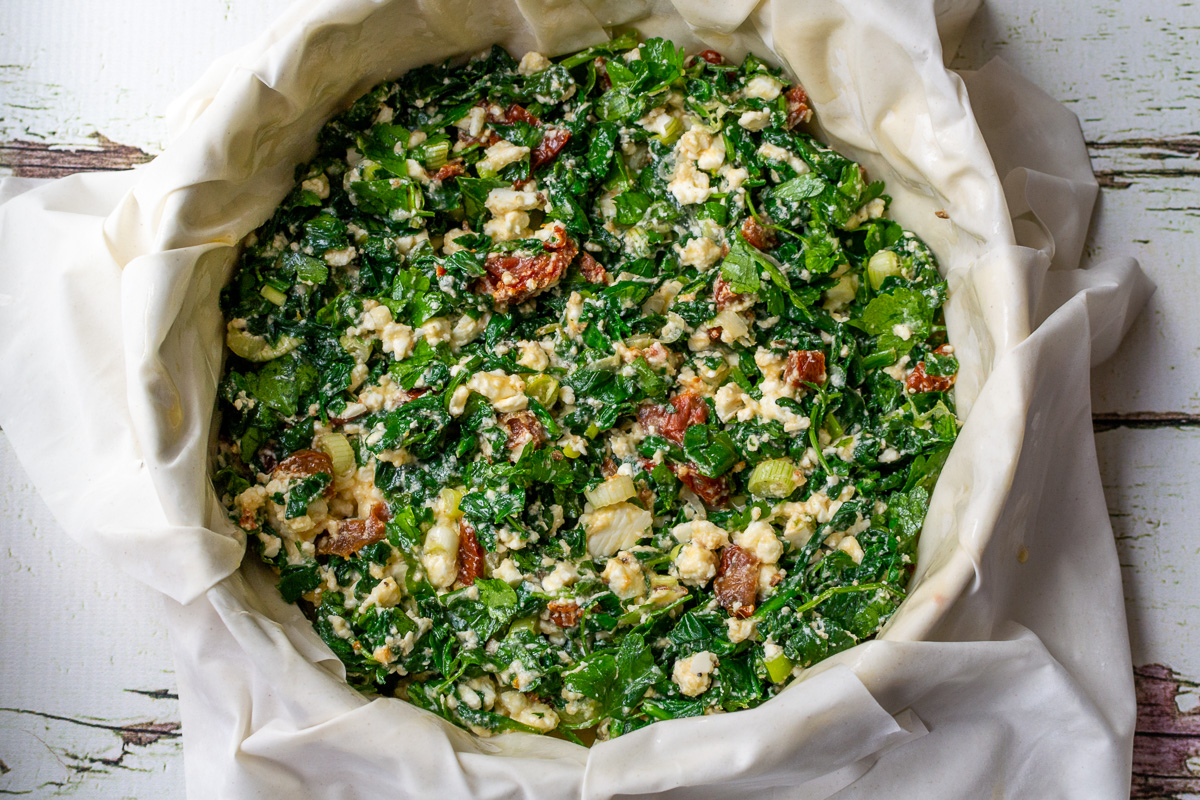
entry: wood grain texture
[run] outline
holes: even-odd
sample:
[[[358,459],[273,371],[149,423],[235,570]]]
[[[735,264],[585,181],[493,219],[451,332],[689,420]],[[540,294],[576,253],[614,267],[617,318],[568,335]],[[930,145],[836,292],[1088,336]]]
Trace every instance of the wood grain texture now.
[[[1137,737],[1135,738],[1131,798],[1168,798],[1200,795],[1200,698],[1200,684],[1184,678],[1166,665],[1150,664],[1135,670],[1138,711]]]
[[[1134,256],[1160,288],[1114,358],[1094,371],[1093,404],[1100,414],[1167,412],[1200,413],[1200,390],[1192,376],[1200,374],[1200,316],[1193,312],[1200,286],[1195,277],[1193,236],[1200,211],[1200,125],[1200,52],[1193,43],[1200,26],[1200,7],[1190,0],[1121,3],[1093,0],[1069,4],[1047,4],[1038,0],[986,1],[955,59],[955,65],[974,68],[1000,56],[1078,115],[1103,189],[1086,252],[1093,261],[1118,256]]]
[[[1093,258],[1134,255],[1162,287],[1116,357],[1093,372],[1097,447],[1125,585],[1139,700],[1133,798],[1200,799],[1198,730],[1200,647],[1194,574],[1200,565],[1196,544],[1192,479],[1200,464],[1200,322],[1200,275],[1195,268],[1195,233],[1200,202],[1200,54],[1193,43],[1200,28],[1200,8],[1188,0],[1046,4],[1040,0],[990,0],[972,27],[956,64],[975,68],[998,54],[1079,114],[1103,191],[1087,253]],[[0,433],[0,606],[36,609],[45,642],[36,651],[20,647],[0,658],[0,795],[182,798],[182,740],[170,656],[155,596],[108,565],[97,565],[58,529],[24,477]],[[165,107],[217,56],[248,39],[285,9],[290,0],[201,0],[167,8],[152,0],[119,0],[105,5],[63,0],[0,5],[0,174],[55,176],[86,169],[124,169],[166,146]],[[26,641],[24,617],[0,620],[0,642]]]
[[[97,145],[92,149],[72,148],[63,148],[36,142],[19,140],[0,142],[0,167],[9,170],[14,177],[43,178],[57,178],[79,172],[125,170],[149,161],[153,157],[137,147],[115,143],[98,132],[93,137]]]

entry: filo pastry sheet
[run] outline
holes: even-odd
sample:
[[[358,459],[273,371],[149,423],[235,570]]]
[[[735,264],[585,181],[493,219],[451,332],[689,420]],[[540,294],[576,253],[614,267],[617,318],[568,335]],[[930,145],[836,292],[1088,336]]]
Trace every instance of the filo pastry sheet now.
[[[978,3],[968,0],[308,0],[249,45],[218,61],[172,108],[172,143],[153,163],[129,172],[77,175],[43,184],[13,179],[0,186],[0,228],[0,424],[51,510],[72,537],[162,593],[176,655],[189,798],[601,798],[652,795],[670,798],[1127,798],[1135,706],[1119,569],[1098,472],[1090,418],[1089,367],[1111,355],[1152,289],[1136,262],[1079,263],[1097,189],[1076,117],[1001,62],[961,75],[945,67]],[[881,635],[816,665],[776,698],[750,711],[662,722],[590,748],[518,732],[483,740],[401,700],[365,697],[346,685],[342,667],[296,607],[283,604],[265,567],[243,562],[244,535],[226,519],[207,478],[224,327],[217,302],[242,238],[268,217],[290,187],[293,167],[314,153],[316,132],[330,115],[377,82],[429,62],[465,57],[498,42],[513,52],[564,53],[604,41],[615,27],[674,39],[693,52],[711,47],[736,60],[751,51],[798,77],[812,98],[823,139],[887,182],[894,218],[931,244],[951,285],[946,319],[961,367],[955,398],[965,423],[931,500],[910,595]]]

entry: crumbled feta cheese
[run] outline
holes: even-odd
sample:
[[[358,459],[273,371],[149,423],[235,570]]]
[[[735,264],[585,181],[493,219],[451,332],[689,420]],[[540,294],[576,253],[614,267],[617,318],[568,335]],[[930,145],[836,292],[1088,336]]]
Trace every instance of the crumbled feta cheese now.
[[[413,349],[415,339],[413,329],[409,326],[401,323],[389,322],[384,326],[380,336],[383,353],[392,353],[394,360],[401,361],[409,357]]]
[[[553,65],[546,56],[541,53],[534,51],[529,51],[522,57],[518,66],[518,73],[523,76],[527,77],[549,68]]]
[[[704,272],[721,258],[723,249],[721,245],[705,237],[697,237],[688,241],[680,250],[680,265],[685,266],[694,266]]]
[[[528,400],[525,394],[525,383],[519,376],[511,376],[499,370],[475,373],[464,385],[466,389],[479,393],[488,399],[496,410],[502,412],[523,411],[528,405]]]
[[[757,149],[757,154],[764,159],[770,161],[776,161],[788,164],[797,174],[807,174],[810,170],[808,163],[787,149],[771,143],[764,143]]]
[[[653,517],[650,512],[628,502],[622,502],[599,509],[593,509],[589,503],[579,520],[586,532],[588,553],[594,557],[610,556],[619,551],[633,546],[651,527]]]
[[[517,239],[528,238],[531,233],[529,229],[531,220],[529,214],[523,211],[510,211],[498,216],[494,216],[484,222],[483,232],[495,241],[500,242]]]
[[[390,577],[386,577],[376,584],[360,606],[360,611],[375,606],[382,608],[390,608],[396,606],[400,601],[402,596],[400,588],[396,581]]]
[[[486,121],[486,112],[484,108],[480,106],[475,106],[462,118],[454,123],[455,127],[464,131],[469,137],[478,138],[482,132]]]
[[[741,114],[738,120],[738,124],[745,129],[752,131],[759,131],[766,128],[770,121],[770,112],[765,110],[756,111],[748,110]]]
[[[528,341],[517,342],[520,353],[517,364],[537,372],[543,372],[549,365],[549,358],[546,352],[538,342]]]
[[[573,584],[579,579],[579,572],[575,563],[568,561],[557,563],[554,570],[542,579],[542,588],[543,592],[551,594],[557,593],[564,588]]]
[[[522,572],[510,558],[505,558],[500,563],[492,572],[492,577],[501,580],[510,585],[515,585],[521,582],[523,578]]]
[[[703,586],[715,576],[718,562],[717,554],[712,550],[703,547],[696,543],[689,542],[682,547],[676,557],[674,563],[680,579],[684,584],[694,586]]]
[[[676,660],[673,668],[672,679],[685,696],[694,697],[704,693],[712,685],[710,676],[716,667],[718,662],[717,658],[709,651],[702,651],[685,658]]]
[[[746,84],[743,91],[744,96],[769,101],[776,99],[782,91],[782,84],[772,76],[760,74],[750,79]]]
[[[452,335],[452,327],[447,317],[436,317],[427,321],[415,330],[415,336],[420,339],[425,339],[431,346],[451,341]]]
[[[601,577],[617,597],[623,600],[629,600],[645,594],[645,580],[642,568],[636,557],[628,551],[622,551],[608,561],[602,573]]]
[[[531,701],[524,693],[517,691],[507,691],[500,694],[498,698],[497,707],[502,713],[518,722],[543,732],[551,731],[558,725],[559,719],[556,711],[549,705],[540,701]]]
[[[323,173],[316,176],[304,180],[301,185],[302,190],[313,192],[319,199],[328,199],[330,192],[330,184],[326,175]]]
[[[357,254],[357,249],[353,246],[347,246],[346,248],[335,250],[327,250],[322,256],[328,265],[338,267],[345,266],[351,263]]]
[[[465,385],[459,385],[452,394],[448,409],[449,414],[456,417],[461,415],[465,409],[465,405],[471,393],[471,389]]]
[[[487,148],[482,159],[476,165],[478,170],[485,172],[497,173],[505,167],[527,156],[530,152],[530,148],[513,144],[503,139]]]
[[[744,619],[740,619],[736,617],[730,617],[726,619],[726,624],[730,641],[736,644],[751,638],[755,634],[757,621],[752,618]]]
[[[775,564],[783,553],[782,545],[770,523],[760,520],[750,523],[746,529],[733,535],[733,543],[753,553],[762,564]]]
[[[839,541],[836,549],[849,555],[856,565],[861,563],[864,556],[864,552],[860,544],[855,536],[846,536]]]
[[[457,575],[457,555],[459,540],[458,533],[447,525],[433,525],[426,534],[422,549],[422,563],[425,568],[430,583],[439,588],[447,588],[453,584]]]
[[[466,248],[456,243],[457,239],[470,234],[470,231],[463,229],[450,229],[444,236],[442,249],[444,256],[449,256],[456,252]]]
[[[543,204],[543,197],[539,192],[527,190],[516,190],[509,188],[494,188],[489,193],[485,201],[485,206],[494,216],[501,216],[512,211],[524,211],[541,208]]]
[[[667,188],[681,205],[705,203],[713,193],[709,185],[709,176],[704,172],[698,170],[695,162],[690,160],[680,160],[676,166],[673,176]]]
[[[708,520],[693,520],[675,525],[670,532],[677,542],[685,543],[692,542],[708,550],[717,550],[729,544],[729,539],[726,531]]]
[[[485,330],[491,318],[491,312],[485,312],[476,319],[464,314],[458,319],[451,332],[450,340],[453,347],[457,349],[471,342]]]
[[[637,120],[638,124],[649,132],[661,136],[665,135],[668,127],[674,121],[675,117],[669,110],[663,107],[655,107],[648,114]]]

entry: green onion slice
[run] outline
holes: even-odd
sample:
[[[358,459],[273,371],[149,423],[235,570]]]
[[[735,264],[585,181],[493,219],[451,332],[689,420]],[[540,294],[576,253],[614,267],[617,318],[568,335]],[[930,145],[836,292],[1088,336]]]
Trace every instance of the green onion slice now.
[[[780,498],[787,497],[796,488],[795,469],[794,465],[790,459],[781,458],[767,460],[760,463],[754,468],[748,483],[748,489],[751,494],[759,497]]]
[[[330,457],[335,476],[343,476],[348,474],[357,466],[354,451],[346,436],[340,433],[329,433],[318,436],[315,442],[316,446]]]

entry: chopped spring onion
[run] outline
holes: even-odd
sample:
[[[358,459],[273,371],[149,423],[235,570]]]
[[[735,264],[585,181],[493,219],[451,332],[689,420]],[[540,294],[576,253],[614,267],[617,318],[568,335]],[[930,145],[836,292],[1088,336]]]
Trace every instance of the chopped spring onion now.
[[[437,170],[446,164],[450,148],[449,140],[442,140],[434,142],[423,148],[423,157],[422,162],[424,167],[429,170]]]
[[[774,683],[782,683],[789,677],[794,666],[794,662],[781,652],[766,661],[765,664],[769,679]]]
[[[535,400],[547,409],[551,408],[558,399],[559,391],[559,382],[551,376],[545,375],[538,375],[528,382],[525,394]]]
[[[356,466],[356,461],[353,449],[345,435],[340,433],[328,433],[319,435],[315,442],[316,446],[330,457],[335,476],[343,476],[349,474]]]
[[[586,489],[584,493],[588,501],[597,509],[616,504],[635,496],[637,492],[634,482],[630,476],[617,473],[592,489]]]
[[[628,229],[624,238],[624,245],[627,252],[634,257],[645,257],[651,254],[652,249],[647,232],[639,226],[635,226]]]
[[[663,132],[653,137],[665,145],[670,145],[679,138],[683,131],[683,127],[682,120],[677,117],[672,117],[663,130]]]
[[[269,345],[264,337],[252,334],[241,328],[236,328],[231,326],[227,327],[226,344],[233,353],[247,360],[257,362],[265,362],[286,354],[296,348],[300,343],[300,339],[285,335],[280,337],[275,345]]]
[[[569,459],[575,459],[580,457],[581,453],[573,448],[571,445],[567,445],[562,448],[562,452],[565,457]]]
[[[870,257],[867,268],[868,279],[872,288],[878,290],[886,277],[900,276],[902,272],[902,265],[899,257],[895,252],[887,250],[880,250]]]
[[[276,306],[283,306],[286,302],[286,294],[273,286],[268,284],[263,286],[260,292],[261,296]]]
[[[584,433],[584,436],[589,439],[593,439],[600,434],[601,430],[597,424],[593,423],[588,426]]]
[[[836,284],[825,292],[824,308],[834,310],[841,308],[853,302],[857,294],[858,286],[858,280],[856,276],[848,274],[842,276]]]
[[[727,308],[716,315],[709,323],[709,327],[722,327],[722,341],[735,341],[745,336],[749,331],[749,327],[744,317],[731,308]]]
[[[525,630],[535,633],[539,633],[539,617],[535,615],[519,618],[513,621],[509,628],[509,633]]]
[[[771,459],[761,462],[754,468],[748,483],[748,489],[751,494],[759,497],[782,498],[787,497],[796,488],[795,467],[790,458]]]
[[[451,519],[457,519],[462,517],[463,513],[460,509],[460,503],[464,494],[461,490],[447,487],[441,490],[438,496],[438,511],[445,516]]]
[[[339,342],[346,351],[353,356],[358,363],[365,363],[369,358],[372,348],[372,342],[355,336],[345,335],[339,338]]]
[[[648,347],[655,341],[653,337],[647,334],[637,334],[625,338],[624,345],[631,349],[644,349]]]

